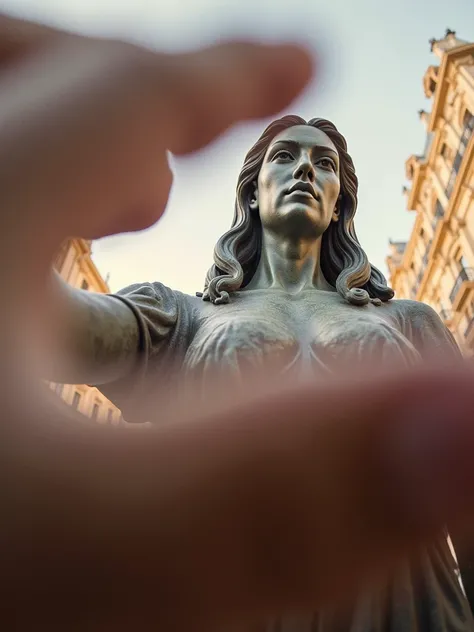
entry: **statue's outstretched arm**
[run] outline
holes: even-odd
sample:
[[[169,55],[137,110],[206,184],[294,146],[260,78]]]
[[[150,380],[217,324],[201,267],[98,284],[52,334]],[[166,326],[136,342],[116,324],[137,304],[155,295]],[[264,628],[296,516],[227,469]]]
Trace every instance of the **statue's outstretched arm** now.
[[[117,380],[131,372],[138,353],[139,335],[137,320],[133,313],[126,304],[112,296],[73,288],[64,281],[53,271],[52,276],[53,291],[51,292],[54,329],[51,335],[53,352],[47,378],[61,383],[78,383],[101,384]]]

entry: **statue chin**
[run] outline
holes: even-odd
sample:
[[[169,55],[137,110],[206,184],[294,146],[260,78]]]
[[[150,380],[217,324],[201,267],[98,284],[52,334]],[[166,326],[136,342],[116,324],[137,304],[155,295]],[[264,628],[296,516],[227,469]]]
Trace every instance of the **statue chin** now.
[[[329,224],[320,209],[310,205],[301,203],[294,203],[283,207],[277,217],[267,224],[262,223],[263,233],[268,229],[271,233],[279,235],[282,239],[305,240],[309,239],[314,240],[319,239],[326,230]]]

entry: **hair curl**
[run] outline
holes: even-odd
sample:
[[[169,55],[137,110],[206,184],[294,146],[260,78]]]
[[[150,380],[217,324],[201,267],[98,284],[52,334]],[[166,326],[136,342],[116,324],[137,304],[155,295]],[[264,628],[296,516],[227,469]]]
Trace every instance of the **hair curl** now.
[[[376,304],[390,300],[394,295],[394,291],[388,287],[384,276],[379,270],[371,265],[357,238],[354,226],[354,217],[357,207],[358,181],[352,159],[348,153],[345,139],[330,121],[318,118],[307,121],[298,116],[288,115],[271,123],[248,153],[238,179],[233,223],[230,229],[217,242],[214,252],[214,263],[207,272],[202,298],[216,304],[229,303],[230,294],[246,286],[255,274],[261,256],[262,228],[258,214],[251,212],[249,205],[263,160],[270,143],[274,137],[284,130],[297,125],[308,125],[319,129],[329,137],[338,151],[340,162],[340,182],[339,221],[331,223],[323,235],[320,258],[321,270],[326,279],[349,304],[361,306],[372,302]]]

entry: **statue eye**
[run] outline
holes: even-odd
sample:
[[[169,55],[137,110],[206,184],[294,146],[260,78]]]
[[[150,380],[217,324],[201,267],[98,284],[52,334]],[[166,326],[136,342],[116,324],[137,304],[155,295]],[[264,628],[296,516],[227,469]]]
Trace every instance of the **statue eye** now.
[[[337,170],[335,162],[332,159],[328,158],[320,158],[316,163],[317,165],[322,167],[324,169],[335,171]]]
[[[278,152],[274,155],[274,159],[280,160],[285,162],[293,160],[293,156],[292,155],[289,151],[283,150]]]

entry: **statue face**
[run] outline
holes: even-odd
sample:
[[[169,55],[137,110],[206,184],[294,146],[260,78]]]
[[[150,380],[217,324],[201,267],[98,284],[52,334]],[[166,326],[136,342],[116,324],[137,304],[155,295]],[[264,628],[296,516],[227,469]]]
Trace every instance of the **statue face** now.
[[[312,238],[321,236],[332,221],[337,221],[339,212],[335,209],[340,190],[339,169],[339,156],[336,148],[328,136],[320,130],[310,126],[300,125],[284,130],[273,139],[266,153],[259,175],[255,191],[255,198],[251,204],[259,213],[263,228],[283,235]]]

